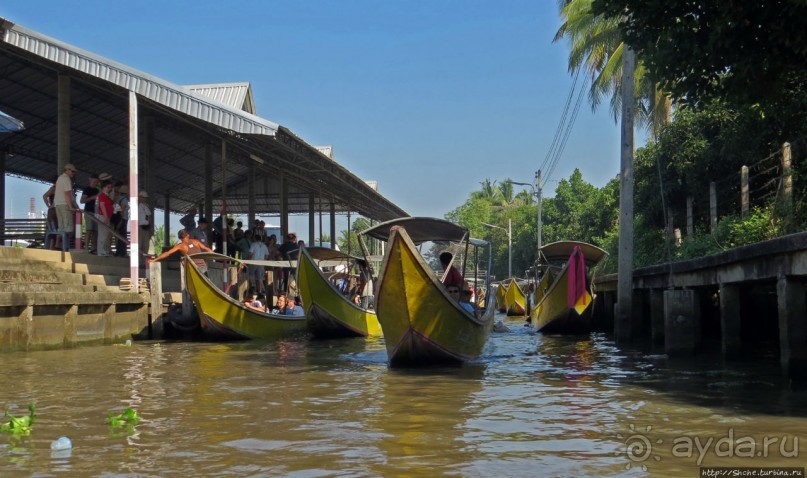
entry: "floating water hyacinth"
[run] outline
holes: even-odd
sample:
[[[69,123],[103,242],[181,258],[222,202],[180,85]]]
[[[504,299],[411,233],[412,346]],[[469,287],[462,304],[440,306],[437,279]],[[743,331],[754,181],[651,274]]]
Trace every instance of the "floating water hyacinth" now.
[[[106,421],[111,427],[116,428],[123,427],[129,425],[136,425],[139,421],[139,417],[136,411],[130,407],[128,407],[121,413],[116,415],[111,412],[110,411]]]
[[[31,432],[35,417],[35,407],[34,403],[30,403],[28,407],[30,415],[17,418],[9,414],[7,410],[5,412],[5,417],[10,418],[9,422],[0,425],[0,432],[9,433],[17,435],[27,435]]]

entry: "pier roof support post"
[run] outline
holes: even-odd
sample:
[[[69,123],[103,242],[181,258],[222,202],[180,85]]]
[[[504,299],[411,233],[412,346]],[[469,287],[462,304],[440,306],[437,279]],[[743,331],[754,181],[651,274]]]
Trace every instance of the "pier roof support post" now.
[[[778,301],[780,358],[783,370],[791,379],[807,380],[807,319],[807,301],[805,297],[805,288],[802,283],[794,278],[780,275],[777,281],[777,297]]]
[[[739,285],[720,284],[719,294],[720,300],[721,349],[724,358],[729,359],[735,359],[740,357],[742,352],[741,335],[741,318],[740,307],[741,297]]]
[[[249,229],[253,227],[256,214],[256,195],[255,191],[256,181],[256,167],[254,161],[249,161],[249,176],[247,180],[248,190],[248,213],[246,229]]]
[[[308,245],[309,247],[314,246],[315,238],[315,197],[313,192],[309,192],[309,201],[308,222],[309,234]]]
[[[686,290],[664,290],[665,351],[669,357],[693,355],[700,343],[701,334],[700,306],[697,291],[690,289]]]
[[[139,181],[139,116],[137,96],[134,91],[129,91],[129,184],[131,211],[129,221],[130,250],[129,263],[133,293],[139,293],[139,253],[138,248],[139,240],[138,205],[139,197],[138,193],[140,188]]]
[[[332,199],[330,203],[330,234],[331,248],[336,250],[336,223],[335,204]]]
[[[288,190],[288,182],[285,174],[282,170],[279,175],[280,187],[280,220],[281,238],[278,238],[278,244],[284,242],[289,232]]]
[[[57,167],[55,174],[60,174],[64,171],[64,166],[70,163],[71,139],[70,133],[71,129],[71,81],[70,77],[64,74],[58,74],[57,122]]]
[[[208,142],[205,143],[204,183],[205,195],[203,202],[203,207],[199,207],[199,214],[203,214],[205,218],[209,223],[207,231],[208,239],[211,237],[212,228],[213,202],[213,154],[212,145]],[[211,244],[209,240],[207,244]]]

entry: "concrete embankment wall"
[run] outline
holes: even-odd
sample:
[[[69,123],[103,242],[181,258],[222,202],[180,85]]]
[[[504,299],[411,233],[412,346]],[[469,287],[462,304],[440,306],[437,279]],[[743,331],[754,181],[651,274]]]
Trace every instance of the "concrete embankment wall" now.
[[[96,344],[108,344],[146,336],[149,329],[149,297],[147,292],[138,294],[127,290],[121,290],[120,279],[128,276],[128,259],[90,256],[83,251],[69,252],[0,247],[0,351],[51,349]]]

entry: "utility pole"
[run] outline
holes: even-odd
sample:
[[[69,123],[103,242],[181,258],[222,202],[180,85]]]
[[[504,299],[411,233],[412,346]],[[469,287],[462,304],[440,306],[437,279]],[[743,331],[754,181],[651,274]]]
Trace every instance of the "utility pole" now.
[[[626,44],[623,53],[621,93],[622,97],[620,191],[618,279],[617,300],[615,315],[615,334],[617,342],[630,340],[634,334],[632,312],[633,235],[633,193],[634,189],[633,168],[634,144],[634,80],[635,58],[634,51]]]
[[[539,169],[536,173],[536,187],[537,209],[537,251],[536,260],[538,260],[540,256],[540,250],[542,246],[542,179],[541,170]]]
[[[509,258],[508,271],[509,277],[513,277],[512,274],[512,219],[508,219],[508,260]]]

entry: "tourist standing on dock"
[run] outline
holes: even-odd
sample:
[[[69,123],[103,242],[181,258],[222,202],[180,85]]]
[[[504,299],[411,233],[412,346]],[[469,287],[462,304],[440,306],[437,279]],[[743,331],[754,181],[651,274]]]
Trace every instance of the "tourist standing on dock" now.
[[[64,172],[58,178],[55,185],[54,198],[53,203],[56,210],[59,232],[65,232],[72,236],[74,227],[73,211],[79,209],[73,191],[73,180],[77,170],[73,164],[67,163],[64,168]]]
[[[191,238],[196,240],[202,243],[207,247],[209,243],[207,232],[207,227],[208,223],[206,218],[203,217],[199,219],[198,224],[189,234]]]
[[[190,208],[187,214],[180,219],[180,223],[186,231],[186,232],[190,233],[192,231],[196,228],[196,223],[195,216],[198,210],[194,207]]]
[[[262,265],[256,265],[250,264],[248,266],[248,270],[250,285],[253,291],[257,293],[264,293],[265,289],[264,281],[265,277],[265,267]],[[258,260],[263,261],[268,259],[269,251],[265,244],[260,240],[253,237],[253,240],[250,246],[249,257],[250,260]]]
[[[100,179],[98,174],[92,174],[89,183],[88,187],[84,188],[80,199],[80,203],[84,204],[84,212],[85,218],[84,222],[86,233],[85,248],[88,252],[92,253],[97,246],[97,225],[89,216],[95,217],[96,207],[96,200],[100,191],[98,188]]]
[[[113,212],[113,203],[111,197],[113,186],[109,180],[101,181],[101,192],[98,196],[97,201],[97,217],[100,223],[98,229],[98,241],[97,254],[100,256],[108,256],[110,233],[112,227],[110,223]]]
[[[139,232],[138,236],[139,248],[141,254],[146,255],[148,254],[150,242],[153,235],[154,226],[153,221],[153,213],[147,201],[148,199],[148,194],[145,190],[138,193],[138,216]]]
[[[116,251],[115,255],[121,257],[126,257],[126,242],[121,237],[126,237],[128,224],[130,215],[130,201],[128,193],[128,186],[122,183],[118,188],[118,195],[116,201],[119,217],[116,227],[116,231],[119,235],[116,242]]]

